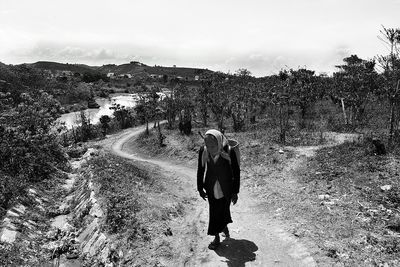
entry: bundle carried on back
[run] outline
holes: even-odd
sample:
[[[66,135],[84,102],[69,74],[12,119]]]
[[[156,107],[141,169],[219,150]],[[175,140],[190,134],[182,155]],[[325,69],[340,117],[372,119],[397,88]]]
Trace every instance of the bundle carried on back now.
[[[232,150],[235,152],[237,160],[239,166],[240,168],[240,155],[239,142],[237,140],[233,139],[227,139],[228,141],[229,148],[227,149]]]

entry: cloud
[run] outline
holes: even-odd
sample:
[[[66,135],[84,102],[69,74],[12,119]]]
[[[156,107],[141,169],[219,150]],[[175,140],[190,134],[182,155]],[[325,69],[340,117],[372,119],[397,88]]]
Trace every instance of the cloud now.
[[[342,59],[351,55],[350,48],[348,46],[342,45],[337,47],[334,50],[334,54],[338,56],[338,57]]]
[[[137,45],[128,43],[122,44],[95,43],[87,44],[66,44],[47,42],[41,42],[30,48],[26,49],[20,49],[11,53],[11,56],[18,59],[19,63],[28,62],[33,62],[43,60],[70,63],[79,63],[91,65],[116,64],[126,63],[135,60],[142,62],[148,65],[159,65],[170,66],[174,65],[188,67],[206,68],[217,71],[229,72],[234,72],[240,68],[245,68],[252,72],[254,76],[263,76],[277,73],[282,69],[305,67],[320,72],[331,72],[335,70],[335,65],[341,64],[343,58],[350,55],[350,50],[348,46],[344,45],[339,45],[330,49],[323,50],[307,49],[298,49],[295,51],[288,51],[284,49],[244,51],[232,51],[226,48],[218,47],[203,49],[197,47],[191,48],[189,47],[183,51],[178,48],[174,47],[157,46],[157,44],[151,46]]]
[[[93,64],[101,64],[106,62],[119,63],[125,62],[136,57],[128,54],[118,53],[114,50],[102,47],[97,47],[73,45],[62,46],[62,45],[51,43],[40,43],[31,48],[15,50],[10,52],[11,56],[18,59],[19,62],[30,62],[43,60],[63,62]]]
[[[305,68],[315,70],[317,74],[322,72],[331,73],[337,70],[334,66],[341,64],[344,58],[351,54],[350,48],[346,45],[339,45],[339,46],[324,50],[306,49],[294,51],[279,50],[271,51],[260,51],[249,53],[244,53],[233,56],[227,57],[224,60],[214,63],[213,67],[220,70],[233,72],[240,68],[245,68],[251,71],[254,76],[264,76],[272,74],[277,74],[280,70],[294,68],[292,69]]]

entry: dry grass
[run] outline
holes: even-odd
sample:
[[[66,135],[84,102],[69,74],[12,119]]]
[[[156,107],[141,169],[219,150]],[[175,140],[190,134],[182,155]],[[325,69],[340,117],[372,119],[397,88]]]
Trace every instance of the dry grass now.
[[[370,153],[367,144],[346,143],[340,146],[320,150],[317,154],[303,169],[298,176],[305,189],[303,193],[307,196],[305,201],[295,206],[300,211],[296,214],[309,223],[301,225],[301,229],[318,243],[327,255],[346,265],[358,265],[364,261],[365,265],[376,266],[386,263],[390,266],[398,266],[400,253],[400,236],[398,232],[392,230],[399,226],[399,189],[398,185],[399,179],[399,159],[393,155],[385,156],[375,156]],[[328,193],[330,199],[322,200],[316,196]],[[380,188],[384,185],[392,185],[391,189],[385,192]],[[294,215],[290,211],[287,216]]]

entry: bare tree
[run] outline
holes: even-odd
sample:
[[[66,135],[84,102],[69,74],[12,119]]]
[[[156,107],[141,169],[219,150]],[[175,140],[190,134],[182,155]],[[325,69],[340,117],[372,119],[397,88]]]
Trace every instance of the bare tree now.
[[[383,70],[383,89],[388,98],[390,106],[390,123],[388,145],[390,147],[392,146],[394,137],[395,129],[395,125],[397,124],[398,118],[396,118],[396,109],[398,109],[399,100],[400,100],[399,94],[400,74],[400,29],[387,28],[383,27],[383,30],[380,31],[381,33],[380,39],[388,46],[389,50],[389,55],[383,55],[378,57],[378,61]]]

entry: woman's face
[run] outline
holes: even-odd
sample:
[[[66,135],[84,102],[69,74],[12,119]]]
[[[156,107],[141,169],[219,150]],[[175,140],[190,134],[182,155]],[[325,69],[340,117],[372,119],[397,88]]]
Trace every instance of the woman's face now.
[[[207,148],[207,149],[211,155],[216,155],[218,152],[218,143],[216,138],[212,135],[207,134],[205,137],[205,144]]]

